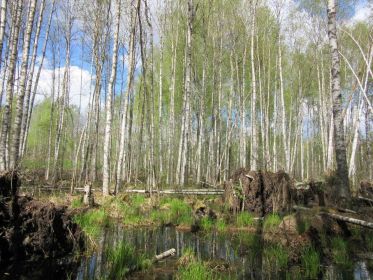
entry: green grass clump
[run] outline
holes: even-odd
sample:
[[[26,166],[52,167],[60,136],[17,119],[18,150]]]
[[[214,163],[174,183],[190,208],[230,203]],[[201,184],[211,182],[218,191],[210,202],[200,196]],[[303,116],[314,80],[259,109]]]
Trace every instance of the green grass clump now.
[[[154,223],[163,225],[169,223],[170,221],[170,216],[168,212],[169,211],[155,210],[151,212],[150,217],[151,221],[155,222]]]
[[[309,218],[305,216],[302,216],[297,222],[297,230],[298,234],[302,234],[306,232],[310,227],[311,226],[311,222]]]
[[[345,266],[349,266],[351,265],[350,260],[348,254],[348,248],[347,243],[343,238],[339,237],[334,237],[331,241],[333,258],[334,262],[339,265]]]
[[[74,218],[74,220],[89,237],[96,238],[100,233],[102,228],[110,225],[110,219],[106,212],[102,209],[94,209],[84,213],[76,215]]]
[[[141,254],[137,254],[135,248],[126,243],[122,240],[117,247],[111,248],[107,250],[108,262],[110,264],[109,268],[108,279],[121,279],[131,272],[148,268],[151,264],[151,261]]]
[[[313,247],[309,246],[308,246],[303,249],[301,257],[301,262],[303,267],[305,271],[305,275],[307,278],[316,279],[318,278],[318,276],[320,268],[320,258],[318,252]]]
[[[281,222],[281,218],[278,214],[272,213],[274,214],[270,214],[265,218],[264,222],[263,227],[265,230],[270,230],[275,228],[279,226]]]
[[[219,232],[225,232],[227,229],[227,225],[224,219],[218,219],[218,221],[216,223],[216,227]]]
[[[179,258],[178,263],[179,268],[176,275],[176,279],[181,280],[210,280],[215,279],[212,270],[206,266],[207,265],[200,261],[195,257],[194,250],[191,248],[185,248],[183,251],[183,255]]]
[[[201,219],[200,224],[201,228],[205,231],[209,231],[213,229],[214,225],[214,223],[209,217],[205,217]]]
[[[192,224],[194,221],[192,213],[192,207],[184,201],[180,199],[174,198],[170,200],[169,200],[168,204],[169,210],[169,215],[170,221],[171,223],[179,225],[179,224],[188,225]]]
[[[239,227],[245,227],[253,225],[254,221],[252,214],[248,212],[240,212],[236,217],[236,225]]]
[[[366,234],[365,237],[365,242],[367,250],[371,252],[372,250],[373,252],[373,234]]]
[[[288,253],[283,246],[277,244],[273,244],[268,246],[263,250],[264,260],[267,265],[268,268],[272,268],[276,270],[282,270],[286,268],[288,264]]]
[[[81,198],[74,198],[71,202],[71,208],[79,208],[83,206],[83,202]]]
[[[176,279],[181,280],[211,280],[215,279],[213,276],[212,270],[207,267],[201,262],[196,261],[191,263],[185,267],[181,267],[178,272],[176,278]]]
[[[142,195],[137,194],[132,196],[131,197],[131,201],[130,203],[132,207],[139,208],[145,203],[145,197]]]

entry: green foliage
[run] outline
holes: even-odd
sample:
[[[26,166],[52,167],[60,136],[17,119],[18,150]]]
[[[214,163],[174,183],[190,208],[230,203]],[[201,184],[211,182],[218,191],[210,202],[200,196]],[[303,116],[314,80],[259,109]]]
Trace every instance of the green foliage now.
[[[275,228],[279,226],[281,222],[281,218],[278,214],[272,213],[274,214],[270,214],[265,218],[263,226],[265,230],[270,230]]]
[[[82,198],[74,198],[71,202],[71,208],[79,208],[83,206],[83,202]]]
[[[205,231],[210,231],[212,230],[214,226],[214,222],[208,217],[203,217],[200,222],[200,224],[201,228]]]
[[[102,228],[110,225],[110,219],[105,210],[101,209],[93,209],[83,213],[79,214],[74,217],[74,221],[80,226],[85,233],[86,234],[92,238],[97,238],[100,233]]]
[[[297,220],[297,230],[299,234],[303,234],[305,232],[310,228],[311,224],[310,219],[306,216],[302,216],[299,220],[298,222]]]
[[[288,253],[284,247],[278,244],[274,244],[272,245],[266,246],[263,251],[264,260],[268,268],[273,268],[275,271],[280,270],[287,268],[288,262]]]
[[[365,236],[365,242],[364,242],[366,245],[367,250],[371,252],[373,251],[373,233],[372,235],[369,231]]]
[[[248,212],[240,212],[236,217],[236,225],[239,227],[245,227],[253,225],[254,221],[252,214]]]
[[[169,204],[170,218],[170,222],[174,223],[175,224],[180,224],[189,225],[193,223],[193,219],[192,210],[191,206],[184,201],[180,199],[170,199]]]
[[[181,280],[210,280],[215,279],[213,276],[212,270],[207,267],[204,263],[196,259],[193,249],[189,248],[185,248],[183,251],[183,255],[180,258],[178,262],[179,266],[179,269],[176,276],[176,279]]]
[[[218,219],[216,223],[216,227],[219,232],[225,232],[227,229],[227,225],[224,219]]]
[[[349,258],[347,241],[340,237],[333,237],[331,241],[332,253],[334,262],[339,265],[346,266],[348,267],[352,265]]]
[[[177,274],[176,279],[181,280],[211,280],[215,279],[211,270],[205,266],[202,262],[192,262],[192,263],[185,267],[180,268]]]
[[[309,246],[308,246],[303,249],[301,257],[301,262],[303,267],[305,271],[305,275],[307,278],[316,279],[318,278],[318,276],[320,269],[320,258],[318,252],[313,247]]]
[[[151,261],[141,254],[137,254],[135,248],[122,241],[114,248],[110,248],[107,250],[108,262],[110,264],[108,276],[108,279],[121,279],[131,272],[139,270],[146,269],[151,265]]]

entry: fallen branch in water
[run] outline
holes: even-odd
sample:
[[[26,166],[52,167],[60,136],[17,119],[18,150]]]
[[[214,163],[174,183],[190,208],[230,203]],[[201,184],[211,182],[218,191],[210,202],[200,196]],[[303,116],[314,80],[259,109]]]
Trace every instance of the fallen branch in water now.
[[[166,258],[171,257],[169,256],[174,256],[176,253],[176,249],[172,248],[173,249],[170,249],[160,254],[155,256],[153,260],[153,263],[157,262]]]

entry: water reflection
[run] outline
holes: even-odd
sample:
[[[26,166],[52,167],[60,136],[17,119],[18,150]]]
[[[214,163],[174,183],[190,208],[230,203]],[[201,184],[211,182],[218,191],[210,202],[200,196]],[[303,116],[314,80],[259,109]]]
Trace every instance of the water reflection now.
[[[122,241],[130,244],[135,247],[138,253],[143,253],[150,257],[165,251],[171,248],[175,248],[177,252],[175,257],[168,259],[157,264],[148,271],[136,273],[129,278],[134,279],[172,279],[177,269],[176,262],[185,248],[192,248],[198,258],[205,261],[214,261],[224,263],[229,263],[230,270],[224,273],[228,279],[304,279],[303,269],[299,267],[294,267],[283,269],[265,260],[265,256],[268,248],[264,248],[260,236],[251,233],[225,234],[214,232],[207,234],[196,234],[189,232],[178,231],[173,227],[155,228],[125,228],[119,227],[104,231],[98,242],[99,248],[95,253],[83,259],[77,274],[77,280],[94,279],[100,279],[106,277],[107,265],[107,258],[105,251]],[[345,271],[333,266],[326,267],[321,278],[326,279],[371,279],[365,262],[361,261],[356,263],[353,269]]]

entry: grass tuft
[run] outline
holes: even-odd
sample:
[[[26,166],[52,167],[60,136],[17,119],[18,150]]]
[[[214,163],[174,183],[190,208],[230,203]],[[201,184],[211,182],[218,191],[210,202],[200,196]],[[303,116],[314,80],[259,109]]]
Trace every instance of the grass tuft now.
[[[266,247],[263,251],[264,260],[267,265],[268,268],[272,268],[276,270],[282,270],[286,268],[287,268],[288,262],[288,253],[283,246],[277,244],[273,244]]]
[[[303,249],[301,257],[301,263],[305,270],[305,276],[308,278],[313,279],[317,279],[318,277],[319,272],[320,268],[320,258],[318,252],[313,247],[309,246],[308,246]]]
[[[108,262],[110,265],[108,276],[108,279],[120,279],[124,277],[131,272],[139,270],[147,269],[151,265],[151,261],[145,258],[145,256],[141,254],[136,254],[136,251],[134,247],[122,241],[119,245],[114,248],[110,248],[107,252],[108,258]]]
[[[281,217],[277,214],[273,213],[274,214],[270,214],[265,218],[264,222],[263,227],[265,230],[270,230],[276,228],[280,225],[281,221]]]
[[[339,237],[333,237],[331,241],[333,258],[334,262],[338,265],[347,266],[347,267],[351,266],[351,264],[348,253],[348,248],[347,243],[343,238]]]
[[[253,225],[254,221],[252,214],[248,212],[240,212],[236,217],[236,225],[239,227],[245,227]]]
[[[94,238],[98,237],[103,227],[106,227],[110,225],[110,219],[105,210],[101,209],[93,209],[83,213],[79,214],[74,217],[74,220],[89,237]]]

